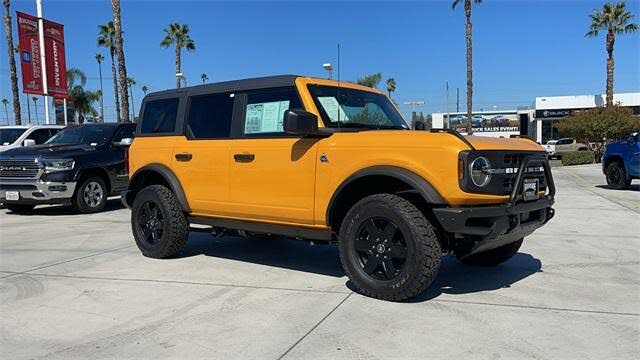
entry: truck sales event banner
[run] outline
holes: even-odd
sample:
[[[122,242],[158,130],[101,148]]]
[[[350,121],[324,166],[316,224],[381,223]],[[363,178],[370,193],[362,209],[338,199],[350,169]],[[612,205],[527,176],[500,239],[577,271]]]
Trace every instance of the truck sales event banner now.
[[[42,81],[42,72],[40,58],[40,46],[38,36],[38,18],[25,13],[17,12],[19,45],[21,69],[22,70],[23,92],[25,93],[41,95],[49,95],[58,98],[65,98],[67,95],[67,80],[64,44],[64,29],[63,25],[48,20],[44,20],[44,43],[46,62],[48,93],[44,93]]]

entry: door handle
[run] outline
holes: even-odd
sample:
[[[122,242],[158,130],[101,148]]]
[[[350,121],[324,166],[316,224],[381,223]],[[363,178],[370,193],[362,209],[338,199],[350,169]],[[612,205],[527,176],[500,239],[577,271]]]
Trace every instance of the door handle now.
[[[192,154],[188,153],[178,153],[180,154],[175,154],[175,158],[177,161],[186,162],[190,161],[192,158]]]
[[[247,153],[243,153],[241,154],[234,154],[234,158],[236,162],[251,162],[255,159],[255,155],[253,154]]]

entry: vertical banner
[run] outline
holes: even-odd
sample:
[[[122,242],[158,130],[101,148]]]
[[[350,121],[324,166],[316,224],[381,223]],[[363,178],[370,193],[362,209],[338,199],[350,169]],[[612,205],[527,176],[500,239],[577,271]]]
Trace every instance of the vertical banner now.
[[[20,59],[22,78],[23,92],[29,94],[44,95],[42,79],[42,70],[40,60],[40,48],[38,30],[38,18],[21,12],[17,12],[18,31]]]
[[[67,78],[65,52],[64,35],[64,25],[47,20],[44,20],[44,45],[46,58],[47,80],[48,95],[58,98],[67,98]]]
[[[43,19],[44,27],[44,47],[46,62],[48,92],[45,94],[43,87],[40,53],[38,18],[28,14],[17,12],[19,47],[22,75],[23,93],[52,96],[56,98],[67,98],[67,79],[64,38],[64,25]]]

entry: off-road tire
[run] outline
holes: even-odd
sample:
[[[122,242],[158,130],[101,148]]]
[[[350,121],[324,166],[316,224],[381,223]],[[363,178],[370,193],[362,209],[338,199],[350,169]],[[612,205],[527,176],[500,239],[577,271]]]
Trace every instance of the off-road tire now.
[[[619,162],[615,161],[607,166],[605,174],[606,174],[606,179],[608,186],[614,189],[620,190],[629,188],[631,184],[631,179],[627,178],[627,173],[624,165]]]
[[[466,257],[457,257],[461,262],[468,265],[489,267],[496,266],[510,259],[517,253],[523,242],[523,238],[518,241],[504,245],[500,247]]]
[[[425,290],[436,278],[442,259],[442,251],[434,228],[421,211],[416,208],[413,204],[401,197],[390,194],[376,194],[364,198],[356,203],[346,214],[339,231],[339,252],[342,265],[347,275],[360,293],[370,297],[391,301],[401,301],[416,296]],[[358,230],[365,221],[378,216],[383,216],[390,219],[399,229],[407,246],[407,256],[401,272],[394,278],[390,280],[378,280],[365,273],[353,249]]]
[[[137,245],[144,256],[152,258],[167,258],[176,256],[181,252],[187,243],[189,231],[189,225],[180,205],[174,194],[167,187],[160,185],[151,185],[141,190],[136,196],[132,206],[131,217],[132,230]],[[138,222],[138,216],[142,206],[147,202],[152,202],[156,204],[161,213],[164,223],[164,228],[161,236],[157,242],[152,244],[144,240],[142,233],[141,226]]]
[[[12,212],[18,214],[23,214],[30,213],[35,207],[35,205],[25,204],[9,204],[5,203],[4,206],[5,207]]]
[[[108,195],[108,189],[105,182],[101,177],[95,176],[90,176],[81,181],[78,187],[76,187],[74,194],[71,200],[71,207],[77,212],[85,214],[102,212],[106,206]],[[96,206],[91,206],[84,200],[84,193],[86,189],[90,184],[97,184],[101,187],[102,195],[100,200]]]

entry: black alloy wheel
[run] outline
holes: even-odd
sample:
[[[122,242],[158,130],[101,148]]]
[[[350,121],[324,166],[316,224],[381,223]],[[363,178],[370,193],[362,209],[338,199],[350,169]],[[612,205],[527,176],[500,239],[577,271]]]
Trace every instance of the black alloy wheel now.
[[[383,217],[372,217],[365,222],[359,227],[353,249],[363,271],[376,280],[391,280],[396,278],[403,271],[407,256],[407,245],[403,235],[396,224],[390,219]]]
[[[164,218],[157,203],[153,201],[145,201],[143,204],[138,213],[137,226],[141,236],[141,239],[151,245],[155,244],[161,239],[165,229],[165,225]]]

